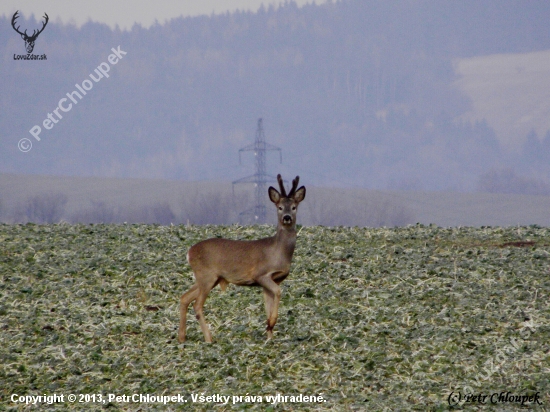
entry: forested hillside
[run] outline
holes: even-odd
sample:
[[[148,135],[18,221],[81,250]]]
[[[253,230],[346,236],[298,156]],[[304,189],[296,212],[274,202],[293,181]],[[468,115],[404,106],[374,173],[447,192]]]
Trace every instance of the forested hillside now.
[[[547,28],[550,5],[543,1],[493,1],[477,2],[399,1],[367,2],[354,0],[299,7],[291,2],[257,11],[177,19],[145,29],[137,25],[130,31],[111,30],[105,25],[89,23],[80,28],[56,23],[54,15],[37,41],[34,53],[46,53],[46,61],[18,61],[12,56],[24,52],[23,42],[10,26],[11,15],[0,19],[1,83],[0,104],[0,172],[94,176],[165,178],[187,180],[226,180],[240,177],[251,170],[250,158],[239,168],[237,149],[252,142],[257,118],[263,117],[268,141],[284,149],[282,172],[306,174],[313,184],[399,189],[468,190],[486,187],[487,176],[512,165],[521,173],[522,164],[531,164],[533,144],[517,154],[504,152],[492,128],[486,122],[468,123],[455,120],[469,108],[469,101],[454,85],[453,59],[486,54],[527,52],[550,48],[550,32]],[[126,53],[94,87],[50,130],[43,129],[38,142],[28,131],[43,122],[65,96],[75,90],[118,47]],[[17,149],[17,143],[23,136],[32,140],[33,150],[24,154]],[[38,26],[38,22],[19,19],[24,28]],[[268,168],[274,169],[276,159],[268,158]],[[547,178],[542,166],[538,177]]]

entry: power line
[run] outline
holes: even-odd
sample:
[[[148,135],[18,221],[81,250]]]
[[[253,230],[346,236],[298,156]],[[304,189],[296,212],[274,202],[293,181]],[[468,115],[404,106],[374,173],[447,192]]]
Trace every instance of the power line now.
[[[233,185],[245,183],[254,183],[255,187],[255,206],[240,213],[239,217],[243,220],[254,223],[266,223],[266,183],[272,182],[276,182],[276,177],[266,174],[266,151],[279,151],[280,157],[280,161],[282,164],[282,149],[266,142],[263,127],[262,118],[259,118],[258,124],[254,143],[239,149],[239,164],[241,161],[241,152],[253,151],[255,158],[255,174],[233,181]]]

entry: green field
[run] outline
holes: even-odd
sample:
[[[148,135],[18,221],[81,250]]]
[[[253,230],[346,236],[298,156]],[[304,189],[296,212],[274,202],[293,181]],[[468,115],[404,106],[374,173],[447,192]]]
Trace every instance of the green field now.
[[[212,235],[250,240],[271,235],[274,227],[260,226],[51,225],[0,225],[0,410],[24,410],[24,404],[13,401],[13,396],[64,395],[64,402],[48,406],[48,410],[220,410],[447,410],[459,392],[486,395],[485,404],[463,403],[463,409],[519,410],[522,404],[505,401],[490,403],[492,393],[532,396],[538,393],[540,404],[527,403],[533,411],[550,409],[550,229],[535,226],[521,227],[444,228],[419,225],[392,229],[301,227],[290,276],[285,280],[274,340],[266,342],[263,300],[260,289],[231,287],[224,293],[217,287],[206,301],[205,312],[215,343],[206,345],[196,319],[189,315],[187,343],[177,344],[179,297],[194,280],[185,259],[187,247]],[[179,396],[187,403],[135,403],[131,395]],[[279,394],[289,397],[274,406],[266,397]],[[296,402],[299,396],[315,396],[316,402]],[[68,394],[87,395],[70,404]],[[229,396],[227,405],[216,403],[223,396]],[[110,393],[120,397],[104,403]]]

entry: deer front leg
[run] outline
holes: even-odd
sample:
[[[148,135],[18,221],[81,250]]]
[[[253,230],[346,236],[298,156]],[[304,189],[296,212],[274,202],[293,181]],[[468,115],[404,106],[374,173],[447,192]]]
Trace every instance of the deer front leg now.
[[[264,293],[264,298],[266,306],[266,310],[268,318],[267,321],[267,338],[272,340],[273,334],[273,329],[277,321],[278,313],[278,308],[281,294],[281,290],[277,283],[273,281],[270,274],[258,279],[257,282],[263,287]]]
[[[273,303],[273,296],[266,288],[262,288],[263,292],[265,307],[266,315],[269,320],[270,315],[272,311]]]
[[[210,290],[204,290],[199,288],[199,292],[194,304],[195,315],[199,322],[202,331],[204,336],[205,342],[211,343],[212,341],[211,333],[205,319],[203,309],[204,303],[207,297]]]

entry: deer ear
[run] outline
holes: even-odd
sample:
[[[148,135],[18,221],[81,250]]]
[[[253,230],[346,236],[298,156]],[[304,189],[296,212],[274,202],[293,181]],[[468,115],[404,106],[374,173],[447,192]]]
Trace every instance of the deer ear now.
[[[281,197],[280,193],[274,188],[273,187],[269,187],[268,192],[270,200],[274,203],[278,203]]]
[[[296,190],[296,191],[294,195],[294,200],[298,203],[302,202],[305,198],[306,192],[306,188],[303,186]]]

